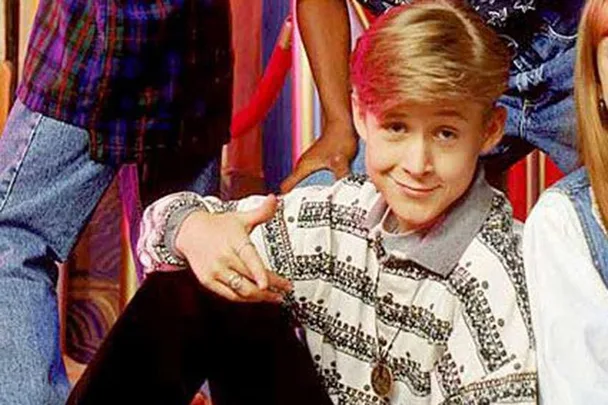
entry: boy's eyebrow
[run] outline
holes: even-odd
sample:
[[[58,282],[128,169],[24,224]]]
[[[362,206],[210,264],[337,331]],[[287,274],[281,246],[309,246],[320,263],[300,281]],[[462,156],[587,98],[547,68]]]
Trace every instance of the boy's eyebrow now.
[[[458,118],[464,121],[467,121],[466,117],[463,114],[456,110],[448,109],[444,109],[446,110],[441,110],[434,114],[436,116],[449,117],[453,117]]]
[[[462,113],[457,110],[453,109],[446,109],[437,111],[432,115],[439,117],[454,117],[466,122],[468,120]],[[383,116],[383,120],[407,119],[412,115],[405,112],[389,112]]]

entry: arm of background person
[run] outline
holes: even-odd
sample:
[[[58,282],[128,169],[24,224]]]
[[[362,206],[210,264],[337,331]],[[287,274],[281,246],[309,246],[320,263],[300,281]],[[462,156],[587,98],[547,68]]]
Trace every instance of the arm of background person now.
[[[338,179],[346,175],[350,172],[349,164],[356,154],[357,148],[357,137],[353,126],[350,105],[349,63],[350,45],[350,25],[346,0],[297,0],[297,11],[298,23],[311,66],[312,72],[318,89],[323,110],[323,132],[313,145],[302,155],[292,174],[285,179],[281,186],[282,192],[287,192],[312,172],[326,168],[332,170]]]

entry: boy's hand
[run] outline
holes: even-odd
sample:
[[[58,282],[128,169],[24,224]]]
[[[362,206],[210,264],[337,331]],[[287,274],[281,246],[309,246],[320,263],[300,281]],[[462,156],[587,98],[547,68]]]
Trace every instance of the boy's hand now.
[[[234,301],[251,302],[267,301],[272,302],[282,302],[282,293],[291,290],[291,282],[266,269],[255,247],[248,237],[255,226],[270,220],[276,211],[277,201],[275,196],[269,195],[261,206],[254,210],[243,212],[220,214],[197,211],[187,217],[181,227],[176,238],[175,247],[187,260],[200,282],[207,288],[221,296]]]

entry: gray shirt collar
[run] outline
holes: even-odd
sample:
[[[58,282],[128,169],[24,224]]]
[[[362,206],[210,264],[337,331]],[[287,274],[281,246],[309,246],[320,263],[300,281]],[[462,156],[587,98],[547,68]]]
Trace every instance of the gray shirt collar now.
[[[379,236],[384,249],[387,254],[386,258],[412,261],[444,278],[450,274],[467,248],[480,230],[490,211],[494,192],[485,179],[483,168],[479,169],[471,185],[465,194],[444,214],[444,218],[427,231],[402,234],[391,234],[384,230],[383,221],[389,208],[381,195],[372,207],[366,219],[366,223],[370,236],[375,239]]]

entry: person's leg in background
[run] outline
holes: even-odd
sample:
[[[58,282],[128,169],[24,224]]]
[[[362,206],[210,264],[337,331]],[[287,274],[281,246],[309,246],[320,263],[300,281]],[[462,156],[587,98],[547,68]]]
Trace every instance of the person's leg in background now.
[[[572,10],[565,9],[558,12],[542,11],[539,16],[546,22],[530,37],[526,47],[526,52],[520,52],[513,61],[509,81],[509,88],[506,93],[499,101],[508,111],[505,135],[498,147],[488,156],[484,158],[489,172],[503,172],[536,147],[547,154],[563,173],[569,173],[578,166],[578,159],[575,140],[573,87],[576,32],[581,1],[570,2],[563,2],[564,6],[568,3]]]
[[[62,404],[70,390],[60,352],[57,296],[56,291],[57,271],[55,262],[65,260],[96,205],[115,175],[116,169],[93,161],[89,158],[89,139],[87,131],[46,117],[31,111],[17,101],[14,106],[0,141],[0,403],[15,404]]]

